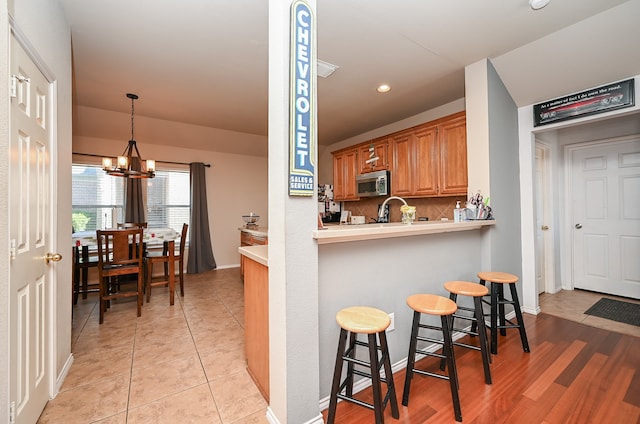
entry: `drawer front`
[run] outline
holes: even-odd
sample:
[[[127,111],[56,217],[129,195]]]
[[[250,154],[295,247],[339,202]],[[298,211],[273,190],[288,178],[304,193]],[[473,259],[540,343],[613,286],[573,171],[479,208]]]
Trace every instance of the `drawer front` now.
[[[255,245],[266,245],[267,243],[267,237],[255,236],[256,235],[252,236],[252,244]]]

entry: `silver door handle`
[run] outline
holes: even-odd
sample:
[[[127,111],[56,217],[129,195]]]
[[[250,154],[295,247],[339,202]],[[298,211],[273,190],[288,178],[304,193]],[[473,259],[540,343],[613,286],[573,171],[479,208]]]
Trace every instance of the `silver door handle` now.
[[[582,228],[582,224],[578,223],[579,224],[575,224],[575,229],[580,229]]]

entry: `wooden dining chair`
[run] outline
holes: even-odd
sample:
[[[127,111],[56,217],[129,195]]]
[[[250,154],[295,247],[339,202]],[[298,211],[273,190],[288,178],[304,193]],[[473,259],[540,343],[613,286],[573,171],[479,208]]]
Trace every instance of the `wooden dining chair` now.
[[[179,247],[175,250],[175,242],[172,247],[168,242],[163,243],[163,252],[147,252],[146,257],[146,285],[147,303],[150,300],[151,286],[164,286],[170,284],[171,276],[175,274],[175,262],[178,261],[179,270],[180,294],[184,298],[184,251],[185,249],[188,224],[184,223],[182,228]],[[164,267],[164,276],[162,280],[152,282],[153,278],[153,263],[163,263]],[[170,304],[173,305],[174,288],[170,287]],[[170,254],[173,249],[173,255]]]
[[[104,313],[112,300],[118,298],[137,297],[137,316],[140,317],[143,297],[143,275],[144,271],[143,264],[144,251],[143,242],[143,228],[135,229],[113,230],[97,230],[98,256],[98,267],[100,290],[100,299],[99,304],[100,310],[99,321],[102,325],[104,318]],[[136,277],[135,289],[121,290],[124,285],[121,278],[127,275],[132,275]]]
[[[79,294],[82,294],[82,299],[87,299],[87,293],[99,291],[97,283],[92,283],[90,284],[88,280],[89,268],[98,267],[98,262],[97,257],[94,257],[90,254],[88,246],[76,246],[73,247],[73,256],[74,260],[73,271],[73,305],[77,304]]]

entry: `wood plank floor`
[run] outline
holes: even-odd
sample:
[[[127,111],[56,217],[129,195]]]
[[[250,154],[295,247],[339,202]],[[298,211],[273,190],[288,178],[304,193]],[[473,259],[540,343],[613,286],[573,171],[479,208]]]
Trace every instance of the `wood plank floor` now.
[[[525,314],[525,322],[531,353],[523,353],[517,330],[509,330],[506,337],[499,336],[499,355],[494,355],[491,367],[493,384],[485,386],[480,356],[478,352],[456,347],[456,358],[458,369],[463,423],[524,423],[575,424],[640,423],[640,338],[596,328],[542,313],[537,316]],[[448,381],[417,375],[413,376],[409,406],[404,408],[401,403],[405,371],[395,373],[394,378],[400,410],[400,420],[392,419],[389,405],[385,411],[385,423],[455,423]],[[373,411],[347,402],[339,402],[335,422],[342,424],[374,422]],[[434,358],[427,358],[420,363],[424,369],[436,370],[439,362]],[[363,400],[371,401],[371,388],[359,393]],[[322,412],[326,420],[327,410]]]

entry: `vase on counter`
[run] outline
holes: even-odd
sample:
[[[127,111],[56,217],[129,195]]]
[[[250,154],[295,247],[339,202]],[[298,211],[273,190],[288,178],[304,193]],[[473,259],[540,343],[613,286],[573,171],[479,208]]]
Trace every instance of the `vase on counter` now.
[[[414,206],[407,206],[405,205],[401,207],[402,217],[402,223],[405,224],[411,224],[415,221],[416,207]]]

